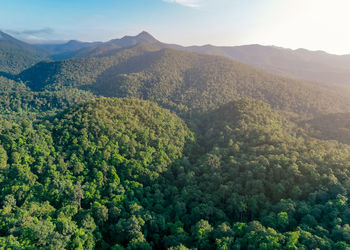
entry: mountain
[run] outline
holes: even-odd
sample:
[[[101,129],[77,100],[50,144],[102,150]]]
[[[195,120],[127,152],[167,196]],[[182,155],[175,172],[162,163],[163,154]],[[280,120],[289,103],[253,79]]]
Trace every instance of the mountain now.
[[[350,85],[350,55],[341,55],[343,56],[329,54],[322,51],[311,51],[304,49],[291,50],[273,46],[251,45],[227,47],[220,47],[208,45],[206,46],[194,46],[181,49],[213,55],[220,55],[260,68],[266,71],[290,77],[315,81]]]
[[[99,42],[83,42],[75,40],[71,40],[67,42],[60,44],[41,44],[35,45],[49,52],[51,55],[50,57],[53,59],[59,59],[59,58],[69,54],[70,53],[77,50],[94,46],[95,46],[101,43]]]
[[[93,44],[91,43],[87,46],[76,50],[70,51],[65,51],[64,53],[55,55],[55,59],[68,59],[73,58],[90,57],[105,56],[114,54],[120,50],[123,49],[132,47],[136,45],[144,43],[155,46],[157,45],[162,47],[164,45],[147,32],[144,31],[139,34],[135,36],[125,36],[120,39],[114,39],[107,42],[101,43],[97,43]]]
[[[124,36],[123,38],[119,39],[115,39],[108,42],[105,44],[113,44],[120,47],[120,48],[124,48],[131,47],[138,44],[142,43],[155,44],[160,43],[159,41],[155,39],[152,35],[145,31],[142,31],[141,33],[136,36]]]
[[[0,72],[14,74],[18,73],[23,70],[46,58],[48,54],[43,50],[32,45],[20,41],[5,33],[0,31]]]
[[[321,51],[311,51],[304,49],[291,50],[274,46],[250,45],[226,47],[214,46],[210,45],[185,47],[179,45],[162,43],[148,33],[144,31],[135,36],[126,36],[120,39],[115,39],[102,43],[85,43],[73,41],[63,45],[42,45],[50,51],[56,50],[55,56],[51,57],[54,59],[66,59],[79,57],[89,57],[110,55],[122,49],[127,48],[143,43],[147,43],[159,48],[170,48],[212,55],[217,55],[227,57],[262,69],[269,72],[294,78],[323,82],[350,85],[350,55],[334,55]]]
[[[160,49],[149,44],[142,43],[131,48],[121,50],[112,56],[80,58],[56,62],[42,62],[20,74],[20,78],[33,90],[54,89],[59,89],[63,87],[76,87],[92,91],[96,94],[111,97],[132,97],[154,101],[163,106],[180,112],[209,110],[241,97],[250,97],[266,101],[276,108],[303,114],[314,114],[334,112],[344,112],[350,110],[350,102],[348,98],[349,90],[345,88],[335,88],[334,86],[327,88],[301,81],[274,75],[255,68],[223,57],[207,55],[171,49]]]

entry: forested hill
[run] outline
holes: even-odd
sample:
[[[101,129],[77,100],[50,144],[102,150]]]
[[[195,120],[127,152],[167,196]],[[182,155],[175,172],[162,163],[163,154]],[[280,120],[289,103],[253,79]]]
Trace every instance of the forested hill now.
[[[7,34],[0,31],[0,73],[9,73],[14,74],[18,73],[27,68],[44,59],[47,55],[46,51],[29,44],[20,41],[14,38]]]
[[[225,47],[206,45],[208,46],[202,46],[182,47],[181,49],[207,54],[224,56],[262,69],[269,72],[296,78],[317,81],[350,85],[350,55],[335,55],[320,51],[311,51],[303,49],[292,50],[274,46],[264,46],[255,44],[253,45],[249,45]]]
[[[304,127],[309,133],[311,135],[317,138],[325,139],[330,140],[336,140],[343,143],[350,145],[350,113],[334,113],[330,114],[322,115],[316,117],[313,119],[304,121],[299,124]]]
[[[241,97],[250,97],[266,101],[276,108],[303,114],[312,114],[349,111],[350,107],[350,101],[347,97],[349,90],[333,87],[326,88],[305,82],[291,79],[270,74],[244,64],[223,57],[206,55],[169,49],[160,49],[156,46],[143,43],[131,48],[121,50],[112,56],[83,58],[54,62],[42,62],[20,74],[21,80],[34,90],[51,89],[58,89],[64,86],[77,87],[92,91],[96,94],[119,97],[134,97],[154,101],[165,107],[178,111],[185,112],[189,110],[208,110]]]
[[[0,247],[15,249],[55,248],[60,249],[260,249],[346,249],[350,246],[349,209],[348,199],[350,170],[350,151],[348,147],[332,142],[319,141],[300,134],[292,125],[263,102],[249,99],[229,103],[216,110],[201,114],[191,132],[180,118],[150,102],[137,100],[101,98],[69,109],[48,120],[32,123],[28,121],[0,127],[1,134],[0,139]]]
[[[41,91],[39,92],[33,91],[22,82],[13,80],[0,76],[0,116],[5,117],[3,119],[20,121],[26,119],[32,119],[38,117],[44,117],[48,115],[53,115],[57,112],[77,104],[83,102],[93,99],[95,96],[90,92],[81,90],[74,88],[67,88],[56,91]]]

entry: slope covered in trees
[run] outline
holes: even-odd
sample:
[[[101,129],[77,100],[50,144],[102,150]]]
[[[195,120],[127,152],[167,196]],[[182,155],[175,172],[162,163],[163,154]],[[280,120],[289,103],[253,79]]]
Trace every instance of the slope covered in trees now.
[[[216,249],[332,249],[346,249],[347,236],[350,210],[347,203],[349,187],[349,148],[340,144],[315,140],[301,135],[300,131],[262,102],[251,100],[242,100],[227,105],[202,116],[197,122],[197,134],[200,156],[194,159],[190,157],[184,168],[172,167],[175,186],[181,187],[175,199],[180,204],[186,204],[187,214],[179,217],[185,228],[200,229],[206,234],[199,234],[195,246],[201,249],[209,249],[216,245]]]
[[[350,85],[350,55],[335,55],[320,51],[311,51],[304,49],[291,50],[274,46],[265,46],[254,44],[256,45],[250,45],[226,47],[212,46],[211,45],[203,46],[183,47],[182,49],[206,54],[223,56],[260,68],[269,72],[290,77],[309,80]]]
[[[24,121],[18,125],[1,123],[0,150],[0,195],[2,202],[0,206],[0,245],[12,248],[81,248],[85,249],[102,248],[125,249],[185,249],[189,248],[206,249],[345,249],[350,246],[350,210],[348,205],[350,149],[344,145],[309,138],[264,102],[248,99],[233,102],[194,118],[191,132],[180,118],[150,102],[130,99],[113,99],[103,98],[73,107],[48,120],[34,123]]]
[[[41,248],[79,248],[88,249],[128,242],[136,248],[143,245],[148,246],[141,228],[145,225],[145,217],[152,218],[152,212],[142,208],[138,202],[147,198],[150,203],[160,195],[156,193],[157,186],[151,186],[167,168],[170,163],[180,157],[186,140],[191,140],[192,136],[184,123],[177,117],[151,103],[134,100],[113,100],[101,99],[67,111],[59,115],[55,119],[39,124],[23,123],[2,131],[0,152],[1,174],[0,172],[1,192],[0,243],[2,247]],[[119,231],[118,238],[113,235]]]
[[[318,116],[313,119],[304,121],[299,124],[304,127],[308,132],[311,135],[317,138],[325,139],[330,140],[336,140],[343,143],[350,145],[350,113],[333,113],[330,114]]]
[[[31,88],[35,90],[50,89],[57,89],[67,86],[83,88],[104,96],[125,97],[132,97],[154,101],[163,106],[181,112],[186,112],[190,110],[202,111],[212,109],[230,101],[243,97],[250,97],[266,101],[276,108],[303,114],[312,114],[349,111],[350,103],[347,97],[348,90],[333,88],[325,88],[300,81],[277,76],[222,57],[203,55],[169,49],[159,49],[146,44],[142,44],[135,47],[121,51],[112,56],[86,58],[55,62],[43,62],[21,73],[20,78]]]
[[[126,49],[112,56],[102,57],[92,57],[50,62],[41,62],[19,74],[19,78],[27,84],[32,90],[39,91],[45,89],[59,89],[63,87],[79,87],[87,85],[91,85],[95,83],[98,76],[111,67],[116,67],[122,63],[139,55],[151,51],[156,50],[151,46],[144,44],[130,49]]]
[[[90,92],[81,90],[74,88],[67,88],[56,91],[47,91],[37,92],[33,91],[20,81],[13,80],[0,76],[0,114],[8,119],[21,120],[27,118],[43,117],[50,114],[55,114],[55,112],[60,111],[69,107],[85,101],[93,99],[95,96]]]
[[[20,41],[12,37],[7,34],[0,31],[0,73],[3,72],[7,73],[16,74],[42,60],[47,57],[47,53],[43,50],[38,48]]]

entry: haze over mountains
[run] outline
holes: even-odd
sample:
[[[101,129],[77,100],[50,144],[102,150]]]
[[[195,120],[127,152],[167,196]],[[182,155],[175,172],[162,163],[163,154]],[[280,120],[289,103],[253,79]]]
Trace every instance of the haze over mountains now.
[[[178,45],[162,43],[145,31],[136,36],[126,36],[120,39],[114,39],[107,42],[82,42],[74,40],[59,44],[48,44],[30,45],[15,39],[5,33],[1,33],[2,51],[6,45],[7,49],[16,48],[18,53],[25,51],[26,55],[20,54],[26,62],[24,65],[29,66],[40,59],[49,58],[57,60],[81,57],[88,57],[109,55],[121,49],[130,47],[142,43],[147,43],[160,48],[171,48],[212,55],[217,55],[227,57],[262,69],[269,72],[286,76],[308,80],[332,83],[343,84],[347,85],[350,81],[350,55],[334,55],[321,51],[311,51],[303,49],[292,50],[273,46],[251,45],[224,47],[210,45],[185,47]],[[10,60],[7,67],[16,67]],[[9,70],[3,67],[4,72]]]
[[[136,36],[127,36],[120,39],[116,39],[103,43],[87,43],[71,41],[63,45],[39,45],[43,48],[62,48],[55,51],[56,58],[68,58],[88,56],[104,55],[114,52],[119,49],[129,47],[141,43],[149,43],[164,48],[170,47],[172,48],[212,55],[224,56],[262,69],[266,71],[291,77],[315,81],[344,84],[349,84],[350,80],[350,55],[334,55],[321,51],[311,51],[304,49],[291,50],[274,46],[250,45],[226,47],[222,47],[210,45],[185,47],[178,45],[161,43],[145,31]]]

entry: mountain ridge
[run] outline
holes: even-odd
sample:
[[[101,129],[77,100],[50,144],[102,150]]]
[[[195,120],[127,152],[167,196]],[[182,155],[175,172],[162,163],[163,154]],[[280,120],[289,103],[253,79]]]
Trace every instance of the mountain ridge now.
[[[245,64],[220,56],[207,55],[193,52],[181,51],[170,48],[159,49],[148,44],[140,44],[130,48],[122,50],[110,56],[79,58],[64,61],[41,63],[21,73],[20,79],[35,91],[42,90],[59,89],[63,87],[74,87],[92,91],[96,94],[111,97],[131,97],[153,101],[167,108],[178,110],[203,110],[215,108],[219,105],[236,99],[240,97],[250,97],[266,101],[276,108],[299,113],[315,114],[329,112],[345,112],[349,110],[350,104],[345,96],[349,94],[349,89],[337,88],[331,85],[325,87],[298,80],[275,75]]]
[[[184,46],[164,43],[153,37],[150,33],[144,31],[135,36],[125,36],[119,39],[115,39],[84,48],[81,48],[71,53],[62,53],[62,55],[57,55],[55,59],[67,59],[77,57],[106,56],[116,52],[121,49],[127,48],[142,43],[147,43],[155,45],[161,48],[170,48],[212,55],[217,55],[224,56],[239,61],[275,74],[312,81],[326,82],[330,83],[350,85],[350,55],[335,55],[320,50],[314,51],[301,48],[295,50],[276,46],[270,46],[255,44],[236,46],[215,46],[210,44],[201,46]]]
[[[46,58],[47,58],[47,53],[43,50],[33,45],[28,44],[17,39],[1,31],[0,32],[0,72],[7,73],[18,73],[23,70]]]

